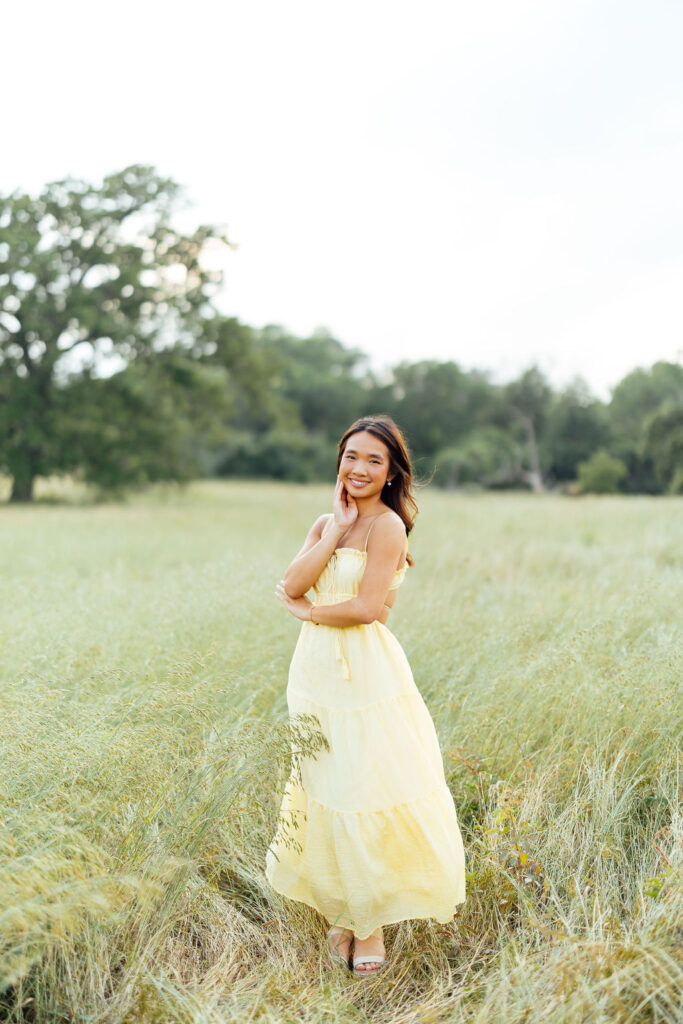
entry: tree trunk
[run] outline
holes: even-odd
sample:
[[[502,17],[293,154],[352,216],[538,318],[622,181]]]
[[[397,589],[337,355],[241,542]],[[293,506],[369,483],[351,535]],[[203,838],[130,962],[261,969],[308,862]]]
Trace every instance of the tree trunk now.
[[[34,477],[26,478],[20,478],[14,477],[10,499],[10,502],[29,502],[33,501],[34,495],[33,491],[34,485]]]
[[[448,468],[445,490],[450,491],[456,490],[458,485],[458,467],[456,463],[451,463]]]
[[[526,475],[527,480],[535,493],[540,493],[545,490],[539,465],[538,452],[533,421],[532,417],[524,417],[523,421],[526,431],[529,451],[530,469]]]

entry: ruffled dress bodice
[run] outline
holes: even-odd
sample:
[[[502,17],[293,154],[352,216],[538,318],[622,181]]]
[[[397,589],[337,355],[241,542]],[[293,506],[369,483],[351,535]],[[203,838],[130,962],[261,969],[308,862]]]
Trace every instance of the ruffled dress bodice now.
[[[334,604],[357,597],[367,561],[367,552],[351,547],[340,547],[334,551],[329,561],[322,571],[312,589],[315,595],[315,604]],[[404,562],[403,566],[395,571],[389,590],[398,589],[405,577],[408,563]]]

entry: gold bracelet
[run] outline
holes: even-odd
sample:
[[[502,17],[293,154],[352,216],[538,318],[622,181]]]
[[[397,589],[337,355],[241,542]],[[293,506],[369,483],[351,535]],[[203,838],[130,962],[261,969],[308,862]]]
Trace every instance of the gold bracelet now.
[[[315,622],[312,617],[313,613],[313,609],[316,607],[315,603],[311,603],[311,607],[309,617],[310,621],[317,625],[318,623]]]

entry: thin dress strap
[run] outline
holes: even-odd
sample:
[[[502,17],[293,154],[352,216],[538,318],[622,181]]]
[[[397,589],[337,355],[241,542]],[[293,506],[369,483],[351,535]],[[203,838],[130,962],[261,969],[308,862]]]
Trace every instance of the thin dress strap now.
[[[367,542],[371,531],[377,519],[385,515],[392,514],[388,512],[379,514],[374,518],[368,531],[366,535],[364,549],[362,550],[367,551]]]

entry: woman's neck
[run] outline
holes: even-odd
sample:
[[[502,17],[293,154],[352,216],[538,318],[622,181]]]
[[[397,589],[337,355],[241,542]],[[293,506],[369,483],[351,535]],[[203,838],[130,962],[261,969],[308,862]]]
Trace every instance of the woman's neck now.
[[[381,513],[384,508],[385,507],[381,501],[374,505],[369,510],[364,510],[363,503],[363,499],[355,498],[358,509],[358,518],[360,519],[369,518],[374,515]]]

